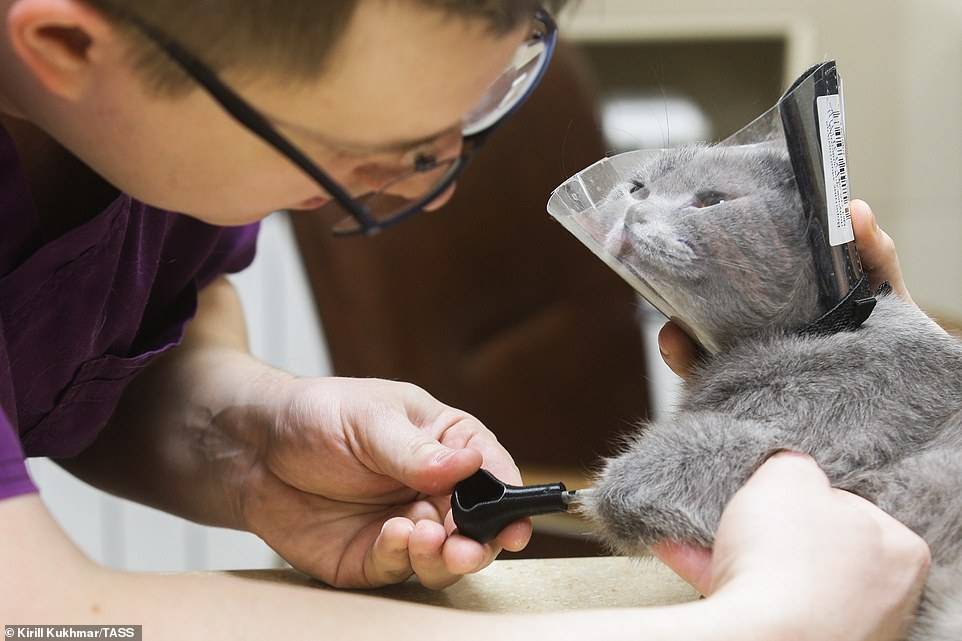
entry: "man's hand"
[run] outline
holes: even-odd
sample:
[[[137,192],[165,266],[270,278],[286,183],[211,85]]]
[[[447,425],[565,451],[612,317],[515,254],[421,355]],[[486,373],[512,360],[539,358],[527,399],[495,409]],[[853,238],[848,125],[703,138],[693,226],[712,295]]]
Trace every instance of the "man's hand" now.
[[[280,400],[252,411],[234,407],[213,422],[248,443],[253,456],[248,471],[238,481],[242,521],[295,567],[339,587],[374,587],[403,581],[414,573],[427,588],[443,588],[489,564],[503,548],[516,551],[524,548],[531,534],[530,522],[518,522],[505,529],[496,540],[485,546],[454,533],[449,496],[455,483],[483,467],[508,483],[521,484],[520,472],[493,434],[472,416],[442,404],[415,385],[370,379],[331,379],[299,380],[285,377],[272,393]]]
[[[879,641],[902,639],[916,609],[931,561],[929,548],[920,537],[863,498],[831,487],[828,479],[809,456],[787,452],[778,454],[763,465],[729,503],[720,522],[714,549],[701,563],[693,562],[686,577],[704,594],[731,592],[745,594],[745,611],[777,618],[785,639],[853,639]]]
[[[454,485],[482,466],[512,485],[522,482],[517,468],[491,432],[472,416],[444,405],[414,385],[376,380],[298,379],[257,361],[249,354],[240,303],[230,283],[221,278],[201,292],[197,317],[188,328],[183,344],[151,365],[128,388],[108,428],[82,456],[63,463],[72,473],[108,491],[203,524],[249,530],[260,536],[294,566],[335,586],[373,587],[402,581],[414,573],[427,587],[442,588],[490,563],[501,549],[521,550],[531,536],[530,521],[518,522],[506,528],[496,540],[484,546],[454,533],[448,499]]]

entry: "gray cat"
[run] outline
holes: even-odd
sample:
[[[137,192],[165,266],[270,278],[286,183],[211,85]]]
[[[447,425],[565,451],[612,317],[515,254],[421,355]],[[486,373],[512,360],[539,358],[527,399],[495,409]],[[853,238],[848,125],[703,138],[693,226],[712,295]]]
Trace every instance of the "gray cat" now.
[[[923,537],[932,549],[933,565],[911,641],[962,641],[962,342],[948,335],[916,307],[890,294],[882,295],[874,312],[859,330],[827,335],[803,334],[796,331],[822,313],[800,203],[787,154],[773,145],[749,148],[697,147],[667,151],[642,167],[628,189],[634,195],[622,227],[608,238],[609,249],[633,270],[660,290],[670,289],[688,322],[709,329],[725,348],[717,355],[704,358],[686,385],[682,402],[674,416],[641,427],[627,442],[621,454],[607,460],[585,509],[612,548],[629,555],[656,541],[672,539],[710,546],[724,506],[768,456],[785,448],[814,456],[834,485],[872,501]]]

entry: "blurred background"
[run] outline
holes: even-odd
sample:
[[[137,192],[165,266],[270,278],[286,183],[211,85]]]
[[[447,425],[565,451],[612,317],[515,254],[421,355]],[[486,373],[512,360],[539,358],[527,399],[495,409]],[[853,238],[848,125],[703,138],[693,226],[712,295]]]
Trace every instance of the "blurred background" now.
[[[255,355],[303,376],[374,376],[412,381],[483,420],[519,460],[528,483],[562,480],[580,488],[591,468],[635,422],[670,411],[679,383],[661,362],[654,339],[662,320],[545,213],[546,196],[564,179],[606,154],[627,150],[722,139],[770,107],[797,75],[816,62],[836,58],[844,78],[852,194],[871,203],[882,225],[896,240],[908,285],[917,302],[948,327],[962,328],[962,208],[959,195],[962,159],[962,0],[583,0],[560,18],[564,43],[542,88],[478,156],[450,204],[373,239],[333,240],[318,216],[275,214],[264,223],[256,264],[234,279],[246,309]],[[89,490],[48,461],[34,460],[30,466],[52,512],[91,557],[112,567],[145,570],[270,567],[280,560],[252,535],[202,527]],[[547,517],[537,521],[537,535],[526,556],[601,554],[576,519]]]

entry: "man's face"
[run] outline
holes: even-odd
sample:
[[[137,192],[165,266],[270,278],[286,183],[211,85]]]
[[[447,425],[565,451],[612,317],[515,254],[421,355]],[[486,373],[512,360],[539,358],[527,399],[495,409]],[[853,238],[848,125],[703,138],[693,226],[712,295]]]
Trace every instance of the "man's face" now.
[[[418,151],[427,151],[439,158],[456,157],[461,145],[460,122],[502,72],[530,30],[527,24],[505,37],[492,35],[483,21],[462,19],[410,2],[362,1],[345,35],[326,62],[324,75],[315,81],[288,83],[284,77],[251,81],[238,74],[226,74],[223,80],[274,123],[275,127],[353,195],[375,191],[410,170]],[[89,91],[75,104],[60,109],[61,130],[52,132],[78,156],[117,187],[151,205],[185,213],[215,224],[239,224],[254,221],[277,209],[316,209],[331,197],[286,159],[231,118],[200,88],[181,98],[157,98],[148,94],[126,60],[119,54],[105,57]]]

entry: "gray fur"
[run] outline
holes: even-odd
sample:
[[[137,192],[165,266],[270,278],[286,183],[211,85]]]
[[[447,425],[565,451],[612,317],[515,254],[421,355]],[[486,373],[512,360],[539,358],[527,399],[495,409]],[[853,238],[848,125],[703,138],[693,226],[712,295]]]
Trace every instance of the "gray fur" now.
[[[922,536],[932,549],[933,567],[911,641],[962,641],[962,342],[947,334],[917,308],[892,295],[882,297],[870,319],[859,330],[826,336],[803,336],[794,331],[820,315],[799,201],[785,154],[775,148],[693,148],[671,151],[639,171],[638,201],[632,204],[614,250],[643,278],[669,286],[683,302],[682,317],[712,330],[726,349],[702,361],[686,385],[682,403],[674,416],[643,426],[626,440],[622,453],[606,461],[585,509],[612,548],[629,555],[656,541],[670,539],[710,546],[724,506],[767,457],[785,448],[814,456],[834,485],[871,500]],[[726,202],[702,209],[691,207],[698,191],[723,192]]]

